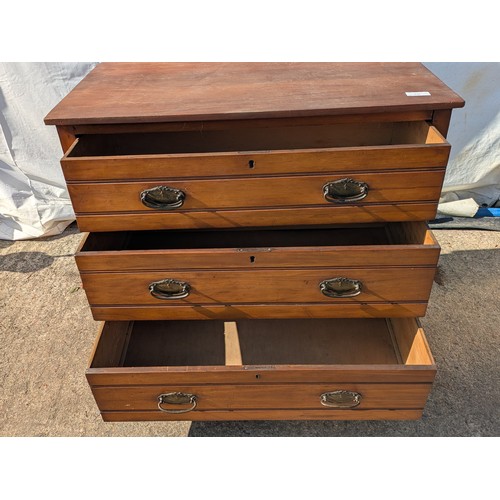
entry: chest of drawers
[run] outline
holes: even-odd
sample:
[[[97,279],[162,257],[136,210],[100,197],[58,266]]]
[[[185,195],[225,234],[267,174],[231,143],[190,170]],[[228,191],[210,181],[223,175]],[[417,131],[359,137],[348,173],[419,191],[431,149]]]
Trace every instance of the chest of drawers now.
[[[86,375],[104,420],[339,419],[411,419],[420,417],[436,371],[424,332],[416,319],[425,314],[440,249],[424,221],[434,218],[451,145],[445,139],[452,109],[465,103],[420,64],[299,63],[127,64],[99,64],[46,118],[46,123],[57,127],[65,155],[61,163],[81,231],[87,232],[75,256],[94,318],[103,322]]]

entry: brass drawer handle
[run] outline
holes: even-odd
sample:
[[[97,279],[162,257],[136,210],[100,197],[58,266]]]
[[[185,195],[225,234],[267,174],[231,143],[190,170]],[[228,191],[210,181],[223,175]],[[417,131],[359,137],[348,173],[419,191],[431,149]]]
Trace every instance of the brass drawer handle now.
[[[140,194],[141,202],[147,207],[160,210],[171,210],[179,208],[183,205],[186,194],[181,190],[160,185],[143,191]]]
[[[359,405],[362,398],[361,394],[353,391],[343,390],[338,390],[336,391],[328,392],[321,394],[320,399],[321,404],[324,406],[336,408],[353,408]]]
[[[190,285],[186,282],[176,280],[172,279],[165,279],[158,281],[154,282],[149,285],[149,290],[152,296],[159,299],[170,300],[180,299],[184,298],[188,296],[190,292]]]
[[[362,283],[361,281],[343,277],[339,277],[335,278],[329,279],[320,282],[319,286],[320,290],[325,296],[333,298],[347,298],[354,297],[360,294],[362,290]]]
[[[344,178],[339,180],[326,183],[323,187],[323,192],[325,200],[332,203],[345,203],[359,201],[366,197],[368,193],[368,186],[365,182],[357,181],[351,178]]]
[[[193,394],[178,392],[168,393],[158,395],[158,409],[163,412],[173,414],[177,414],[186,413],[195,409],[197,404],[197,396]],[[166,409],[161,406],[165,404],[176,405],[183,405],[190,404],[191,407],[184,409]]]

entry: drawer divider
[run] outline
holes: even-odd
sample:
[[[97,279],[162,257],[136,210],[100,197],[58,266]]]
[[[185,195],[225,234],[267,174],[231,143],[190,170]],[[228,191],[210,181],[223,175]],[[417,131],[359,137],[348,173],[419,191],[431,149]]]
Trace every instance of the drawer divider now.
[[[240,344],[238,331],[237,322],[233,321],[229,322],[224,322],[225,353],[225,366],[242,366],[243,364]]]

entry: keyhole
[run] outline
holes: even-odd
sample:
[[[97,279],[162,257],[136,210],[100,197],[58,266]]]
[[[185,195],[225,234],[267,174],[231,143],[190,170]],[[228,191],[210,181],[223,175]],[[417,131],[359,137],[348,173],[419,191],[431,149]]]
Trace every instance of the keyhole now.
[[[253,169],[255,165],[255,164],[254,160],[249,160],[248,165],[250,169]]]
[[[256,379],[260,379],[261,375],[260,374],[256,374],[255,377]]]
[[[250,262],[253,263],[255,262],[255,256],[250,256]]]

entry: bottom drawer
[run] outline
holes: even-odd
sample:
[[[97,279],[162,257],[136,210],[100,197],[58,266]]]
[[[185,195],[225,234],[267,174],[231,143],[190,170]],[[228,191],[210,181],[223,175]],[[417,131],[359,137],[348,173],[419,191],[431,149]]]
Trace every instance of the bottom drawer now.
[[[357,319],[241,320],[236,322],[210,321],[162,321],[108,322],[103,324],[87,373],[87,378],[104,421],[144,420],[245,420],[270,419],[280,420],[416,419],[421,416],[436,370],[423,330],[414,318],[380,319]]]

